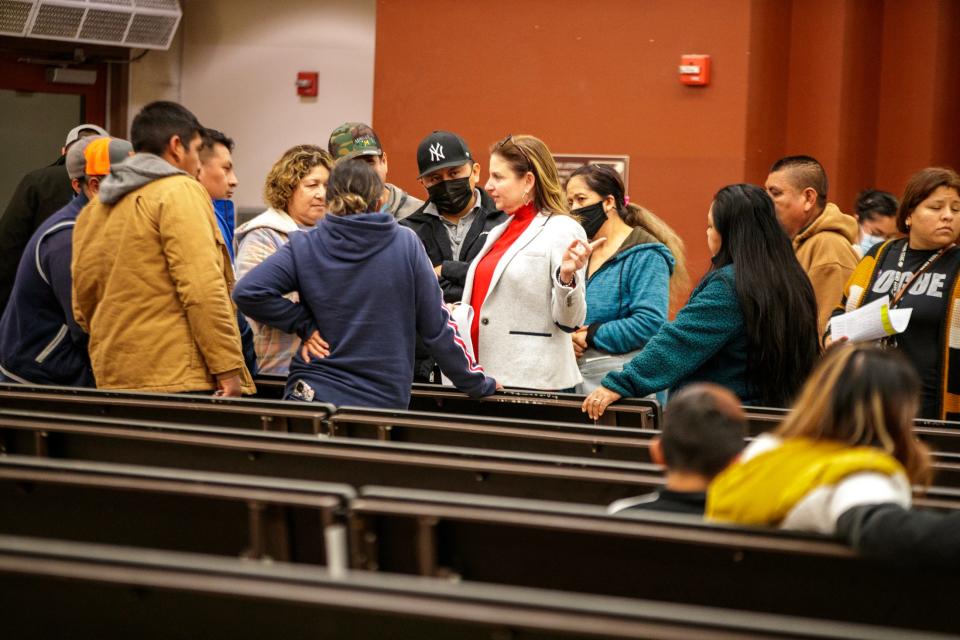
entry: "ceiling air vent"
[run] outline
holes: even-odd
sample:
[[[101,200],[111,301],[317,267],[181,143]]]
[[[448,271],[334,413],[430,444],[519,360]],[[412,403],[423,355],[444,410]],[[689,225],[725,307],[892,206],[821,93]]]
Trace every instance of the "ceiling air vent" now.
[[[34,8],[34,2],[19,0],[0,0],[0,34],[9,35],[20,36],[24,35],[30,18]]]
[[[0,35],[6,35],[138,48],[168,49],[183,15],[178,0],[0,0]]]

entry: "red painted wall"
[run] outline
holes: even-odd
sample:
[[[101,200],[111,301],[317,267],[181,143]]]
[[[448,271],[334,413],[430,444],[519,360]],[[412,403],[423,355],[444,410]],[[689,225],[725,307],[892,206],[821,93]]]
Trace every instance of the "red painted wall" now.
[[[543,139],[553,152],[620,154],[630,155],[629,195],[668,220],[685,239],[695,273],[706,269],[705,218],[713,193],[722,185],[742,179],[750,13],[748,4],[740,1],[537,0],[454,3],[438,0],[382,0],[378,4],[373,123],[388,153],[390,180],[422,196],[416,176],[415,148],[432,129],[447,128],[463,135],[486,169],[489,145],[510,133],[530,133]],[[715,71],[712,87],[690,89],[679,84],[677,67],[682,53],[711,53]]]
[[[414,153],[418,142],[433,129],[450,129],[463,135],[486,167],[488,146],[508,133],[530,133],[541,137],[554,152],[624,154],[631,156],[629,195],[666,219],[686,240],[692,273],[699,275],[708,267],[704,221],[713,193],[725,184],[744,181],[762,183],[771,162],[788,152],[817,156],[827,166],[831,199],[850,212],[858,191],[873,186],[899,192],[911,172],[934,162],[960,166],[960,119],[955,117],[960,88],[960,38],[955,38],[960,2],[953,0],[528,0],[454,3],[438,0],[378,0],[373,123],[389,155],[390,180],[421,196]],[[678,83],[677,66],[682,53],[710,53],[714,79],[708,88],[689,88]]]

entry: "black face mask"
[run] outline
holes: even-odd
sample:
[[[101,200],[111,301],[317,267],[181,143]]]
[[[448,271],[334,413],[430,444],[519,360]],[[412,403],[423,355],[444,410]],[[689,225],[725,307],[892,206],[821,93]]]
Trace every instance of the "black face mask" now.
[[[437,183],[427,188],[429,199],[441,214],[458,214],[467,207],[473,195],[473,190],[470,186],[469,177],[465,177]]]
[[[589,239],[592,239],[607,220],[607,215],[603,208],[603,200],[592,205],[583,207],[572,212],[581,218],[581,223]]]

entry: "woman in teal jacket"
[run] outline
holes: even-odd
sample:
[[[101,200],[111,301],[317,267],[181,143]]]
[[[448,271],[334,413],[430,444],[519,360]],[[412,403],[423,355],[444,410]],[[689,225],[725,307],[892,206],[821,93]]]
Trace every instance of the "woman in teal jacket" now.
[[[707,243],[713,258],[713,267],[701,281],[673,322],[665,324],[621,371],[610,372],[584,402],[581,408],[596,420],[609,404],[623,397],[641,397],[663,389],[677,389],[696,381],[712,382],[728,387],[747,404],[785,407],[799,389],[818,356],[816,301],[809,281],[796,259],[789,240],[777,220],[772,202],[764,190],[754,185],[738,184],[725,187],[718,192],[708,214]]]
[[[567,197],[573,213],[579,217],[590,239],[606,238],[606,242],[595,250],[590,259],[586,291],[587,313],[585,324],[571,336],[584,382],[577,389],[583,393],[592,392],[607,372],[619,369],[635,355],[667,320],[671,299],[675,302],[679,292],[686,289],[688,280],[685,264],[683,242],[669,226],[648,210],[627,201],[623,180],[610,165],[587,165],[575,170],[566,185]]]

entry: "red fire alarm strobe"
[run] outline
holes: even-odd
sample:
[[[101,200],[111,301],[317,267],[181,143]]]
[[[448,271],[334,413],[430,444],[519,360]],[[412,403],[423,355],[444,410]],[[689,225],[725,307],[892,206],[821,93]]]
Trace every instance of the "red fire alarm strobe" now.
[[[316,97],[318,94],[318,72],[298,72],[296,81],[297,95],[303,97]]]
[[[710,55],[696,54],[686,54],[681,56],[681,60],[679,68],[679,74],[681,83],[691,86],[704,86],[709,84],[710,76]]]

